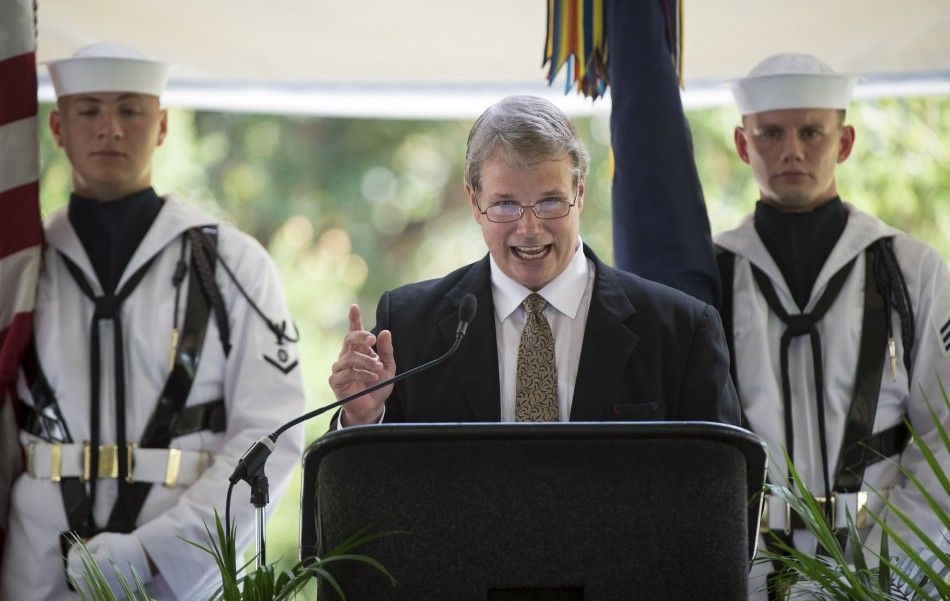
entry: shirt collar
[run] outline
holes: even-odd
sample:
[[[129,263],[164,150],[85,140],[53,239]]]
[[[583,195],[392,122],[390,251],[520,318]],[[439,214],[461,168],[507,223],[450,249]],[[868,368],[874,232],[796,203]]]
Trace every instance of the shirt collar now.
[[[577,246],[570,262],[562,272],[538,292],[554,308],[571,319],[576,316],[587,285],[589,267],[580,237],[578,237]],[[492,293],[497,318],[501,323],[512,314],[532,291],[508,276],[499,267],[490,255]]]

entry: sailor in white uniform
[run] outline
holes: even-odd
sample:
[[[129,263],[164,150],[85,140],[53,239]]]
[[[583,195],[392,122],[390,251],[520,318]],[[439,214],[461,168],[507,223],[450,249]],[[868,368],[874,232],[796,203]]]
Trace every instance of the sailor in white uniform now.
[[[81,537],[121,598],[109,559],[127,574],[133,569],[155,599],[188,599],[208,590],[217,580],[213,558],[179,539],[203,542],[206,524],[214,528],[214,508],[223,514],[229,476],[243,452],[255,441],[304,411],[304,398],[296,340],[276,268],[261,245],[240,231],[169,196],[159,197],[151,187],[151,159],[167,133],[167,116],[159,102],[169,68],[127,47],[98,43],[48,66],[59,104],[49,117],[52,133],[72,165],[73,191],[68,205],[46,220],[43,265],[37,291],[34,350],[24,362],[19,385],[22,442],[28,469],[13,485],[8,545],[2,567],[2,599],[58,600],[72,598],[63,569],[82,571],[68,532]],[[303,445],[300,430],[282,436],[267,466],[273,502],[290,478]],[[233,505],[240,549],[250,541],[256,520],[240,486]]]
[[[769,477],[773,483],[788,483],[783,451],[788,451],[805,484],[822,501],[833,524],[843,527],[847,511],[855,518],[867,548],[879,550],[880,530],[867,516],[867,510],[883,515],[883,503],[876,490],[907,515],[930,537],[937,539],[941,526],[916,487],[899,470],[912,472],[947,510],[950,502],[916,445],[908,443],[905,417],[924,438],[945,470],[950,464],[925,400],[930,399],[940,423],[950,428],[950,420],[937,380],[950,387],[950,270],[935,250],[841,200],[835,178],[836,166],[848,159],[855,142],[855,129],[844,122],[855,79],[836,74],[821,61],[808,55],[782,54],[765,59],[745,78],[731,84],[743,122],[733,133],[739,157],[750,165],[761,195],[754,211],[737,228],[716,237],[725,298],[721,313],[734,354],[733,368],[746,426],[767,440],[771,457]],[[818,552],[815,541],[778,498],[768,498],[765,526],[805,552]],[[753,598],[766,598],[762,590],[769,563],[754,566],[749,588]],[[888,524],[913,540],[908,528],[891,514]]]

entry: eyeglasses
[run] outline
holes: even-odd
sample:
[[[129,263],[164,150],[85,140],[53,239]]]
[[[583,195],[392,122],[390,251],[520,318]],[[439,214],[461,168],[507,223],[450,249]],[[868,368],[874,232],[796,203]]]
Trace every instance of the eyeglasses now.
[[[514,201],[506,200],[490,205],[484,211],[476,204],[480,213],[486,216],[489,221],[495,223],[504,223],[517,221],[522,218],[526,209],[530,208],[538,219],[555,219],[562,218],[568,215],[571,208],[577,203],[577,193],[573,202],[559,199],[546,198],[532,205],[522,205]]]

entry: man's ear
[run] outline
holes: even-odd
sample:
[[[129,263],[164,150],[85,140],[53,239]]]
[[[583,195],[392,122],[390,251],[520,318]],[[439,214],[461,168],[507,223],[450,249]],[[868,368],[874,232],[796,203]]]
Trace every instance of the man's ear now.
[[[59,110],[50,111],[48,123],[53,137],[58,147],[63,148],[62,131],[62,118]]]
[[[839,141],[839,149],[837,159],[837,163],[843,163],[850,155],[853,149],[856,136],[855,129],[849,125],[842,125]]]
[[[577,189],[576,205],[579,213],[582,211],[584,203],[585,185],[585,181],[583,177],[580,177],[578,182]]]
[[[466,194],[469,200],[473,216],[476,222],[480,224],[483,216],[480,211],[478,207],[475,190],[470,185],[466,184],[465,189]]]
[[[157,146],[161,146],[167,134],[168,126],[168,115],[166,109],[160,109],[161,116],[159,124],[159,130],[158,135]]]
[[[737,153],[739,157],[744,163],[749,164],[748,145],[748,141],[743,127],[737,126],[734,130],[734,142]]]

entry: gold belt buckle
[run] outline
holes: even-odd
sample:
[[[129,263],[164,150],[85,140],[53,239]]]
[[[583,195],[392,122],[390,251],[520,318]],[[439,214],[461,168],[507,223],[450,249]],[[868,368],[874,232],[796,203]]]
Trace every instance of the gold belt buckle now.
[[[36,479],[37,477],[35,469],[35,455],[37,443],[36,441],[31,441],[27,444],[26,453],[26,472],[29,477]]]
[[[770,513],[770,498],[774,498],[770,495],[766,494],[763,499],[761,517],[759,524],[760,529],[760,533],[766,533],[771,530],[769,517]],[[782,530],[786,535],[791,535],[793,530],[792,525],[792,511],[790,505],[782,500],[782,504],[784,507],[784,522]]]
[[[175,448],[169,448],[166,469],[165,477],[162,483],[165,487],[172,487],[177,486],[180,475],[182,455],[182,450]],[[197,470],[199,477],[212,462],[212,455],[206,451],[198,451],[198,463]]]
[[[867,507],[868,501],[868,491],[862,490],[857,492],[856,514],[855,521],[856,527],[860,529],[866,528],[868,524],[868,511]]]
[[[54,443],[51,445],[50,466],[50,480],[54,482],[59,482],[61,479],[62,465],[62,445],[58,443]]]
[[[51,481],[58,482],[61,480],[62,465],[62,445],[59,443],[45,443],[50,447],[50,456],[49,477]],[[39,477],[36,470],[36,460],[38,441],[30,441],[27,445],[27,456],[26,473],[32,478],[36,479]]]
[[[166,487],[172,487],[176,486],[179,477],[182,452],[180,449],[174,448],[169,448],[167,460],[165,477],[162,484]]]
[[[868,492],[865,490],[860,490],[855,493],[833,493],[831,500],[832,504],[832,513],[834,521],[833,530],[837,532],[845,527],[837,528],[837,512],[842,504],[841,511],[846,511],[850,509],[850,505],[847,501],[839,502],[837,497],[854,494],[856,499],[854,509],[853,521],[856,528],[861,529],[866,528],[869,520],[867,507],[868,501]]]
[[[114,479],[118,478],[118,474],[117,445],[100,445],[98,448],[98,461],[97,478],[104,479],[110,478]],[[85,482],[91,480],[91,455],[92,451],[91,444],[87,441],[83,441],[83,459],[82,478]]]
[[[83,441],[82,460],[82,479],[85,483],[91,480],[91,445],[89,441]]]
[[[127,467],[126,482],[130,484],[134,484],[135,482],[133,475],[134,463],[134,459],[133,455],[137,446],[135,443],[127,443]]]
[[[105,479],[117,479],[119,470],[118,461],[118,446],[114,444],[112,445],[99,445],[99,452],[98,478]]]
[[[832,497],[818,496],[813,496],[814,499],[820,510],[824,520],[829,526],[833,532],[837,532],[835,505],[835,496],[837,493],[833,492]],[[827,509],[830,502],[831,508],[831,516],[829,521]]]

